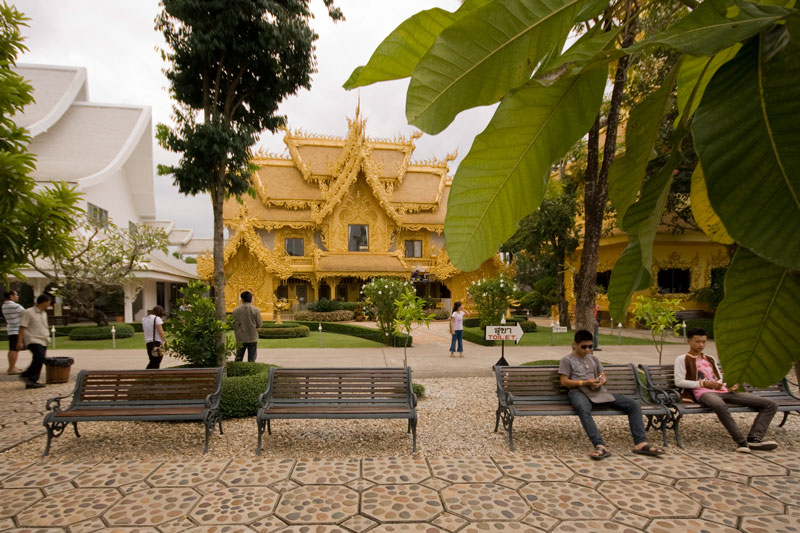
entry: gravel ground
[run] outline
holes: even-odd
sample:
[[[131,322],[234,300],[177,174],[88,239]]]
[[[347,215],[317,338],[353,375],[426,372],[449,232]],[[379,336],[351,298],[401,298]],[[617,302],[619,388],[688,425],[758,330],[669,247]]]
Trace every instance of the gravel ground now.
[[[426,396],[419,401],[418,453],[427,456],[498,456],[510,454],[506,432],[493,433],[496,404],[494,378],[440,378],[417,380],[426,387]],[[54,442],[48,461],[160,460],[202,455],[204,430],[200,423],[92,422],[79,425],[82,437],[78,440],[70,428]],[[273,435],[265,435],[263,457],[388,457],[409,455],[411,451],[411,436],[406,434],[406,422],[402,420],[279,420],[272,423]],[[577,418],[571,417],[528,417],[515,420],[515,444],[519,455],[551,454],[568,455],[588,453],[591,448]],[[208,457],[237,458],[254,458],[258,431],[253,417],[222,422],[225,435],[212,437]],[[686,451],[733,451],[733,442],[713,415],[699,415],[685,418],[680,427]],[[596,421],[611,450],[624,453],[633,446],[625,417],[597,417]],[[777,441],[784,450],[800,450],[800,416],[791,416],[783,428],[776,427],[783,415],[779,412],[767,436]],[[23,460],[40,460],[46,439],[42,436],[0,454],[0,461]],[[19,400],[19,384],[1,383],[0,402]],[[754,418],[753,414],[735,415],[742,428],[747,428]],[[650,443],[661,444],[661,433],[652,429],[649,433]],[[677,450],[670,432],[670,450]]]

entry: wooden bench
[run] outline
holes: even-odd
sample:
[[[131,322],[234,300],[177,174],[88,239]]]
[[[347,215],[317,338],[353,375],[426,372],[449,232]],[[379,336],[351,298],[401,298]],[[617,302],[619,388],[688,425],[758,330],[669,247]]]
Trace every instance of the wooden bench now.
[[[68,395],[52,398],[46,404],[47,413],[43,423],[47,430],[47,442],[44,456],[48,455],[52,439],[61,435],[68,424],[72,424],[76,436],[80,437],[77,426],[78,422],[97,421],[163,421],[196,420],[203,421],[205,425],[205,441],[204,454],[208,451],[209,437],[217,423],[222,434],[221,416],[219,406],[224,367],[214,368],[163,369],[155,370],[81,370],[77,376],[75,389]],[[61,400],[72,397],[72,403],[65,409],[61,409]]]
[[[270,421],[274,419],[358,419],[401,418],[408,419],[408,431],[412,433],[412,451],[416,453],[417,398],[413,391],[410,368],[273,368],[269,370],[267,389],[259,398],[259,409],[257,413],[258,435],[257,455],[261,452],[264,429],[271,435]]]
[[[639,367],[644,371],[648,386],[652,390],[659,396],[659,401],[664,401],[674,412],[676,441],[679,447],[683,448],[680,438],[678,427],[680,421],[685,415],[698,414],[710,414],[714,411],[696,402],[687,402],[682,399],[674,380],[674,365],[643,365]],[[800,412],[800,398],[790,390],[788,379],[784,378],[779,382],[767,388],[756,388],[746,384],[745,389],[750,393],[773,400],[778,404],[778,411],[785,413],[779,427],[783,426],[791,412]],[[749,407],[729,404],[729,411],[734,413],[749,412],[757,412]]]
[[[525,416],[578,416],[568,397],[568,390],[561,385],[557,366],[494,366],[497,384],[498,406],[496,413],[495,433],[502,419],[503,427],[508,433],[510,449],[514,452],[513,437],[513,422],[516,417]],[[642,413],[648,419],[647,430],[651,427],[661,430],[665,447],[667,444],[666,429],[672,426],[672,413],[665,405],[649,402],[643,398],[641,385],[636,370],[632,364],[603,365],[608,380],[605,386],[609,392],[628,396],[640,402]],[[625,415],[623,411],[609,407],[594,405],[592,414],[596,416]]]

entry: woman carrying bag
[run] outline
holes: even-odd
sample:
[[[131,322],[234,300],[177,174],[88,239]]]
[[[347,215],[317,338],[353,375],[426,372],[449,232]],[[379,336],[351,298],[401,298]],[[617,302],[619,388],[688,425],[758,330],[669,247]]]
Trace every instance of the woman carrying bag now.
[[[142,321],[144,334],[149,362],[146,369],[159,369],[167,345],[163,327],[163,316],[165,311],[163,307],[156,305],[148,315],[144,317]]]

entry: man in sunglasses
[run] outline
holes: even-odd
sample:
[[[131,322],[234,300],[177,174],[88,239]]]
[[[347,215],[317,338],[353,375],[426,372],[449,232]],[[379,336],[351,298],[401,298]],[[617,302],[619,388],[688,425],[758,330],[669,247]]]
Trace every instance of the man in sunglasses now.
[[[725,428],[736,443],[738,452],[748,453],[752,450],[774,450],[779,445],[774,441],[762,440],[772,419],[777,412],[778,404],[772,400],[744,392],[737,392],[738,385],[726,388],[720,367],[714,358],[703,353],[707,340],[707,332],[701,328],[692,328],[687,331],[687,340],[689,347],[689,352],[677,358],[674,365],[674,376],[676,386],[682,389],[682,399],[690,403],[695,401],[713,410]],[[758,412],[746,439],[728,410],[727,403],[746,406]]]
[[[604,386],[607,380],[599,359],[592,354],[593,346],[593,335],[589,331],[580,330],[575,333],[572,345],[572,352],[561,360],[559,368],[560,382],[568,391],[570,400],[577,413],[583,427],[595,448],[590,457],[594,460],[606,459],[611,454],[592,417],[592,404],[600,404],[624,411],[628,416],[630,429],[634,442],[633,453],[654,456],[663,454],[664,450],[649,444],[646,439],[646,434],[639,402],[629,397],[608,392]]]

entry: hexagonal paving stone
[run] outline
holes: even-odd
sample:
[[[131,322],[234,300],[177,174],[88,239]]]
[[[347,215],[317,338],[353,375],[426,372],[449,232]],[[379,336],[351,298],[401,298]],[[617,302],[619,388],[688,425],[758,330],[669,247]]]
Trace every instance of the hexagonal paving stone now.
[[[697,479],[679,480],[674,487],[704,506],[723,512],[739,516],[762,515],[783,513],[783,504],[757,490],[742,484],[725,480],[705,478],[707,479]]]
[[[646,481],[608,481],[602,483],[597,490],[610,502],[620,509],[651,518],[662,517],[697,517],[702,509],[700,505],[674,488]]]
[[[474,533],[497,532],[521,532],[529,533],[533,531],[543,531],[545,530],[533,529],[530,525],[519,522],[498,522],[481,522],[471,523],[459,531],[459,533]]]
[[[507,458],[495,459],[496,463],[504,475],[514,477],[526,481],[567,481],[574,476],[573,472],[554,456],[524,456],[517,458]]]
[[[359,493],[347,487],[332,485],[307,485],[282,494],[275,514],[289,524],[308,523],[336,523],[341,522],[358,513]]]
[[[448,533],[447,531],[429,523],[410,523],[408,524],[383,524],[369,531],[369,533]]]
[[[756,454],[742,454],[734,452],[700,452],[691,454],[693,457],[721,471],[731,472],[749,476],[786,475],[786,469],[771,462],[761,458]]]
[[[742,521],[740,530],[746,533],[795,533],[800,531],[800,517],[792,516],[777,515],[773,516],[745,517]]]
[[[796,450],[779,450],[781,449],[768,452],[756,452],[753,454],[763,459],[796,472],[800,473],[800,457]]]
[[[347,528],[354,531],[359,533],[367,530],[375,526],[377,522],[365,516],[361,515],[357,515],[345,521],[342,525]]]
[[[20,513],[16,518],[20,526],[65,526],[93,518],[99,516],[123,497],[116,489],[74,489],[47,497]]]
[[[379,521],[392,522],[417,522],[431,520],[444,510],[437,492],[417,484],[405,485],[378,485],[364,492],[361,499],[361,512]]]
[[[271,513],[278,500],[278,494],[270,489],[262,487],[230,487],[207,494],[203,497],[191,513],[191,517],[201,524],[223,524],[250,523]]]
[[[553,531],[553,533],[573,533],[582,532],[595,533],[600,531],[605,532],[634,533],[642,533],[642,530],[616,522],[599,520],[577,520],[573,521],[562,521]]]
[[[617,509],[602,497],[596,490],[565,482],[543,482],[528,484],[519,491],[535,511],[563,519],[601,519],[610,518]]]
[[[40,500],[45,496],[40,489],[0,489],[0,519],[13,517],[21,511]]]
[[[429,459],[429,463],[434,476],[451,482],[490,482],[498,479],[503,476],[492,460],[488,458],[483,459],[435,457]]]
[[[31,465],[32,463],[25,461],[9,461],[5,462],[0,462],[0,479],[1,479],[21,471]]]
[[[583,456],[561,457],[562,462],[577,474],[588,477],[600,480],[641,479],[646,475],[645,471],[639,468],[622,456],[614,455],[602,461],[591,460],[588,456]]]
[[[126,461],[122,462],[104,462],[89,469],[74,480],[75,484],[79,487],[117,487],[131,483],[142,481],[160,466],[162,462],[132,461]]]
[[[751,481],[750,485],[755,488],[774,498],[787,504],[795,504],[800,503],[800,478],[790,477],[754,477]]]
[[[270,515],[261,520],[250,524],[250,527],[259,533],[271,533],[286,526],[286,523],[279,519],[273,515]]]
[[[186,516],[194,506],[200,498],[200,494],[189,488],[154,488],[131,493],[109,509],[104,516],[105,520],[111,525],[148,526],[157,525]]]
[[[28,528],[23,527],[19,528],[14,528],[3,530],[3,533],[63,533],[67,530],[59,528]]]
[[[682,533],[735,533],[740,531],[725,525],[700,519],[658,519],[651,522],[649,526],[646,530],[649,533],[674,533],[678,531]]]
[[[194,486],[218,479],[221,473],[226,467],[229,461],[221,459],[195,459],[191,461],[174,462],[165,464],[156,470],[146,481],[154,487],[187,487]]]
[[[181,533],[256,533],[254,529],[243,525],[216,525],[212,526],[204,525],[202,526],[196,526],[182,531]]]
[[[21,488],[44,487],[58,484],[67,481],[71,481],[95,465],[97,463],[91,462],[75,462],[53,463],[48,462],[33,464],[3,480],[3,488]]]
[[[469,484],[455,484],[442,490],[442,497],[445,507],[449,512],[460,515],[471,521],[518,520],[524,517],[530,509],[516,491],[490,483],[471,483]]]
[[[681,453],[671,453],[660,456],[655,460],[651,457],[632,454],[624,457],[640,468],[650,473],[673,478],[693,478],[716,477],[717,473],[716,469],[696,459],[689,454]]]
[[[366,458],[362,459],[362,473],[363,477],[378,484],[401,483],[418,483],[430,477],[431,473],[424,458],[406,457],[394,457],[390,458]]]
[[[290,478],[302,484],[334,484],[345,483],[349,481],[357,479],[360,475],[360,461],[357,459],[324,459],[317,458],[313,459],[299,459]]]
[[[257,459],[255,460],[235,460],[228,465],[220,476],[219,480],[229,486],[258,486],[269,485],[288,478],[295,463],[294,459]]]

